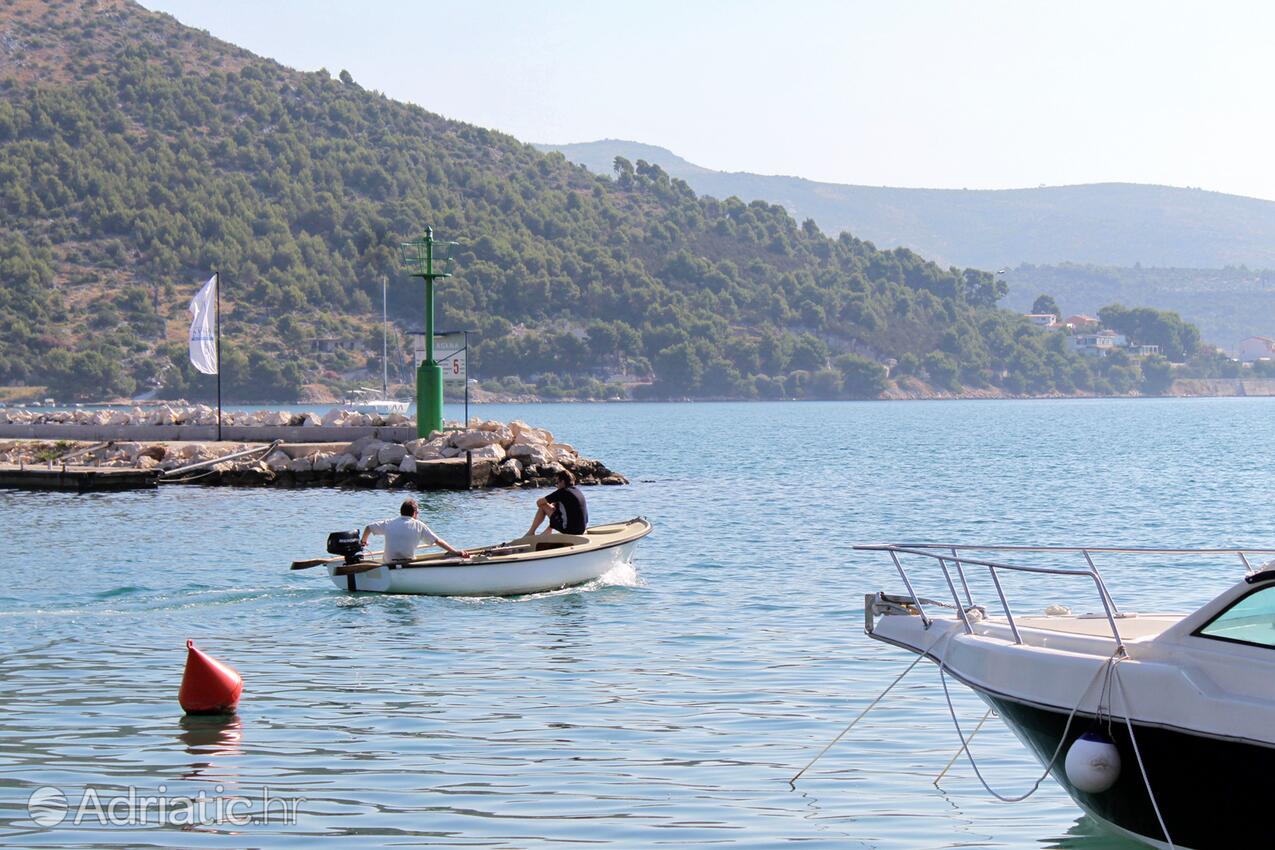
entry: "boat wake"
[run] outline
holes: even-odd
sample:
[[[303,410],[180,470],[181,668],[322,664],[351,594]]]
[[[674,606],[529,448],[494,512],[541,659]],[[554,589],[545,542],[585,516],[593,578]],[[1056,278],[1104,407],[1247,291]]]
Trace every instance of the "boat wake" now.
[[[641,577],[632,563],[624,563],[619,565],[583,587],[623,586],[628,587],[645,587],[645,582]]]
[[[601,590],[611,587],[629,587],[634,588],[645,587],[646,583],[639,574],[632,563],[625,563],[617,566],[595,579],[584,583],[546,591],[510,596],[452,597],[456,602],[484,604],[531,601]]]

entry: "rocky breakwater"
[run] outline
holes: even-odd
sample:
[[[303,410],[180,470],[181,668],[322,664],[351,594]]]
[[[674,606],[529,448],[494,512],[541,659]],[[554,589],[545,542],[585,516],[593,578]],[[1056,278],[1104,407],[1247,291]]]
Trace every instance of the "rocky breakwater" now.
[[[570,469],[582,485],[617,485],[629,482],[597,460],[582,456],[569,444],[557,442],[551,432],[516,421],[505,423],[473,419],[467,427],[432,433],[428,438],[396,442],[365,435],[348,443],[286,443],[274,444],[116,441],[100,444],[22,440],[0,443],[0,461],[31,466],[68,464],[83,467],[153,469],[167,482],[209,485],[299,487],[324,486],[431,489],[466,489],[474,487],[550,486],[559,470]]]
[[[548,430],[535,428],[516,420],[509,424],[473,419],[466,428],[432,433],[426,438],[402,442],[384,441],[367,435],[340,447],[281,446],[259,461],[257,465],[275,476],[273,483],[289,486],[312,486],[415,487],[423,489],[485,487],[550,486],[559,470],[570,469],[582,485],[621,485],[629,482],[600,461],[582,456],[572,445],[557,442]]]

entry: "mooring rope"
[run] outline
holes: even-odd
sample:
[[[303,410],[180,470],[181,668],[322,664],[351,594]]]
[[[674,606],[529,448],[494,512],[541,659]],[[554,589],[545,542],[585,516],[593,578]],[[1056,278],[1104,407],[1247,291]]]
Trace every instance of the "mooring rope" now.
[[[945,635],[940,635],[925,651],[918,653],[915,659],[853,720],[795,775],[789,780],[790,786],[795,786],[796,781],[821,758],[859,722],[912,670],[917,666],[942,639]]]
[[[1137,742],[1131,719],[1132,709],[1123,683],[1116,668],[1119,663],[1129,659],[1121,645],[1098,668],[1070,712],[1054,753],[1041,774],[1024,794],[1012,796],[1002,794],[991,787],[983,776],[969,747],[969,743],[991,713],[990,708],[968,739],[964,735],[957,717],[946,679],[946,652],[957,632],[954,628],[938,637],[923,651],[858,715],[789,780],[791,786],[867,715],[905,677],[945,639],[948,645],[939,657],[939,674],[949,713],[961,744],[960,749],[940,775],[940,780],[959,755],[964,753],[981,785],[992,795],[1003,802],[1019,802],[1027,799],[1037,791],[1057,762],[1079,709],[1094,686],[1102,678],[1096,717],[1100,723],[1104,714],[1103,705],[1117,687],[1124,705],[1123,718],[1141,775],[1159,825],[1170,850],[1176,850],[1152,788]],[[1111,705],[1107,702],[1106,711],[1108,727],[1111,721]]]
[[[958,748],[943,769],[932,782],[936,787],[942,779],[957,761],[963,752],[963,748]],[[989,707],[974,729],[971,733],[968,740],[972,741],[993,713],[993,709]]]
[[[183,484],[188,483],[208,477],[216,473],[218,470],[208,470],[203,472],[180,478],[162,478],[158,479],[161,483],[170,484]]]
[[[1087,695],[1101,675],[1103,683],[1096,717],[1100,723],[1104,713],[1102,704],[1118,687],[1124,707],[1123,718],[1141,775],[1159,825],[1170,850],[1176,850],[1176,846],[1171,838],[1152,788],[1137,742],[1131,719],[1132,709],[1123,682],[1118,673],[1118,664],[1129,659],[1121,646],[1106,659],[1082,693],[1079,700],[1068,715],[1068,719],[1053,755],[1042,774],[1025,794],[1013,797],[1000,794],[986,782],[968,746],[968,739],[964,737],[955,713],[945,676],[946,652],[940,660],[939,673],[950,714],[961,742],[961,749],[966,755],[979,781],[987,791],[998,799],[1005,802],[1019,802],[1031,796],[1049,774],[1061,753],[1073,721]],[[1108,725],[1111,721],[1111,705],[1107,703],[1106,714]]]
[[[1118,659],[1112,664],[1115,686],[1119,689],[1124,707],[1124,719],[1138,766],[1160,827],[1170,850],[1176,850],[1175,845],[1168,831],[1150,783],[1146,769],[1138,747],[1130,717],[1132,713],[1132,708],[1127,696],[1123,683],[1116,668],[1119,662],[1125,660],[1125,656]]]
[[[961,749],[965,754],[981,784],[991,795],[1004,802],[1019,802],[1027,799],[1037,791],[1056,763],[1065,743],[1074,719],[1089,692],[1109,665],[1114,664],[1120,649],[1110,657],[1105,659],[1101,667],[1097,670],[1070,713],[1056,749],[1041,775],[1025,794],[1014,796],[1003,795],[991,787],[984,778],[969,747],[968,741],[961,730],[947,684],[945,671],[946,663],[946,651],[940,659],[939,669],[940,679],[951,718],[961,743]],[[951,637],[955,632],[948,632]]]

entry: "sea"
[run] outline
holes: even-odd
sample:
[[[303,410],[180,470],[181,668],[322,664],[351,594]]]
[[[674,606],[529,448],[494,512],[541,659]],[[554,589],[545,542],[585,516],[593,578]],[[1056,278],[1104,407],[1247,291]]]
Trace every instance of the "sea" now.
[[[157,491],[78,495],[0,490],[0,701],[0,847],[310,848],[322,837],[357,847],[608,848],[1134,848],[1085,816],[1050,778],[1024,803],[994,801],[962,757],[942,773],[959,748],[935,667],[921,664],[794,784],[789,782],[911,662],[911,657],[864,635],[864,594],[905,590],[889,558],[853,547],[877,542],[1173,547],[1275,547],[1274,399],[1226,398],[752,403],[474,405],[471,415],[535,424],[629,477],[630,486],[586,489],[594,523],[645,516],[655,525],[631,568],[578,588],[514,598],[457,599],[343,593],[317,570],[289,571],[291,560],[323,555],[326,534],[397,513],[401,492],[160,487]],[[1244,576],[1239,559],[1095,555],[1114,600],[1124,611],[1193,610]],[[456,547],[510,540],[526,531],[534,511],[534,490],[421,493],[422,518]],[[240,671],[246,686],[233,718],[185,718],[176,701],[188,641]],[[995,716],[970,747],[990,785],[1008,796],[1029,790],[1042,768]],[[1038,612],[1050,602],[1099,611],[1093,584],[1071,577],[1009,578],[1006,595],[1016,612]],[[921,563],[906,564],[922,595],[951,599],[941,575]],[[977,698],[957,689],[955,707],[967,733],[985,713]],[[1017,555],[1018,562],[1084,566],[1079,556]],[[995,614],[999,600],[972,572],[973,594]]]

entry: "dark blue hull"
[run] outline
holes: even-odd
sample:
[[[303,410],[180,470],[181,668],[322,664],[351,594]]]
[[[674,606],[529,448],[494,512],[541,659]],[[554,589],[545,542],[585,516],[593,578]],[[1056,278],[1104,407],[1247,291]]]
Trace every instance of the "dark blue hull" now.
[[[1134,732],[1150,784],[1174,846],[1194,850],[1275,847],[1275,819],[1262,803],[1275,771],[1275,748],[1259,743],[1226,739],[1134,722]],[[1096,725],[1093,716],[1076,715],[1052,775],[1086,811],[1130,833],[1167,845],[1166,837],[1158,821],[1123,720],[1118,717],[1105,729],[1121,753],[1121,772],[1115,784],[1105,792],[1093,794],[1077,790],[1068,780],[1063,765],[1067,749],[1076,738]],[[980,691],[1006,722],[1028,741],[1043,764],[1050,760],[1067,725],[1067,712],[1027,703],[1006,696]]]

